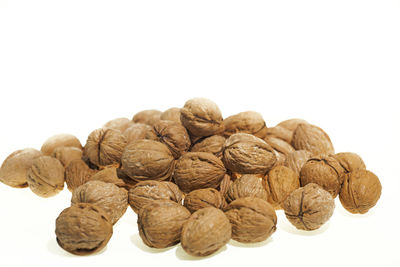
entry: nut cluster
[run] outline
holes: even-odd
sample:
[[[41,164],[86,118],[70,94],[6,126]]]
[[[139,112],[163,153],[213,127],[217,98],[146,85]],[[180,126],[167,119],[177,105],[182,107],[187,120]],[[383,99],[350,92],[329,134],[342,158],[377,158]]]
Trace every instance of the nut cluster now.
[[[277,229],[277,219],[276,210],[282,209],[288,221],[299,230],[311,231],[320,228],[332,217],[335,207],[334,199],[338,195],[343,207],[350,212],[363,214],[376,205],[381,195],[381,183],[375,174],[367,170],[364,161],[357,154],[348,152],[335,154],[330,137],[320,128],[301,119],[288,119],[271,128],[267,126],[261,114],[253,111],[246,111],[224,118],[218,106],[209,99],[195,98],[186,102],[182,108],[171,108],[163,112],[156,110],[144,110],[134,115],[133,119],[119,118],[109,121],[102,127],[90,133],[83,147],[78,138],[69,134],[62,134],[51,137],[45,141],[40,150],[29,148],[15,151],[5,159],[0,169],[0,182],[16,188],[29,187],[37,196],[50,197],[64,189],[64,182],[72,193],[71,206],[62,211],[56,221],[56,239],[61,248],[75,255],[88,255],[99,251],[106,246],[112,235],[113,228],[128,209],[136,213],[139,235],[147,246],[155,248],[166,248],[180,243],[183,249],[191,256],[208,256],[218,251],[232,239],[244,243],[253,243],[267,240]]]

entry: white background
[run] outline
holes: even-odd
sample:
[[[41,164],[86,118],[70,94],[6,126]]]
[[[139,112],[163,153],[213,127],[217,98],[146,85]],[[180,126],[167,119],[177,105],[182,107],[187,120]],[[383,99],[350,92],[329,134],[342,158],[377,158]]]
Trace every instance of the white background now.
[[[56,246],[54,230],[56,216],[69,205],[70,195],[68,189],[49,199],[39,198],[27,189],[16,189],[0,184],[0,266],[183,266],[332,266],[400,266],[399,245],[399,161],[400,113],[398,92],[400,88],[400,1],[373,1],[342,0],[332,1],[285,0],[275,1],[157,1],[7,0],[0,0],[0,163],[15,150],[27,147],[38,148],[51,135],[64,132],[76,134],[84,145],[88,134],[111,119],[124,116],[130,118],[140,110],[154,108],[164,110],[173,106],[181,107],[190,98],[200,96],[210,98],[218,104],[225,117],[246,110],[254,110],[263,114],[268,126],[272,126],[285,119],[299,117],[326,129],[338,151],[354,151],[362,156],[368,168],[380,177],[383,187],[382,197],[375,208],[363,216],[350,215],[336,202],[337,208],[329,223],[320,230],[308,233],[295,230],[288,222],[282,212],[278,212],[278,230],[268,241],[251,247],[231,241],[218,255],[198,260],[187,256],[179,245],[165,250],[154,250],[145,247],[138,236],[135,215],[130,208],[114,228],[114,235],[103,253],[87,257],[72,256]]]

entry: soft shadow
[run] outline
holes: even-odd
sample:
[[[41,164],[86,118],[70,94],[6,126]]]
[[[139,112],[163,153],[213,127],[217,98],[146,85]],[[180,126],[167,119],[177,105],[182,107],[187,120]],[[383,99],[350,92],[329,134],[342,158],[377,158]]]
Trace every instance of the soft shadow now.
[[[208,256],[202,257],[191,256],[184,251],[181,245],[178,245],[176,251],[176,257],[181,260],[190,261],[195,261],[204,260],[215,256],[219,254],[227,249],[227,247],[226,245],[221,248],[216,252]]]
[[[330,221],[327,222],[318,229],[309,231],[301,230],[297,229],[296,227],[292,225],[286,220],[279,224],[279,228],[291,234],[294,234],[304,236],[313,236],[321,234],[325,232],[329,227]]]
[[[154,253],[160,253],[168,251],[175,247],[176,245],[170,247],[164,248],[158,249],[160,248],[151,248],[144,244],[139,234],[138,233],[131,236],[131,241],[134,245],[140,249],[145,252]]]
[[[83,257],[80,255],[75,255],[68,252],[61,248],[58,244],[55,238],[53,238],[48,241],[46,246],[47,246],[48,251],[54,255],[68,257]],[[84,255],[87,256],[92,256],[102,254],[106,251],[107,247],[106,245],[106,247],[95,253],[88,255]]]
[[[274,238],[270,237],[268,239],[261,242],[253,243],[243,243],[236,241],[232,239],[228,244],[236,247],[249,248],[253,248],[265,246],[273,241],[273,239]]]
[[[370,209],[367,213],[363,214],[355,214],[351,213],[342,207],[338,208],[337,209],[340,214],[348,218],[354,218],[358,219],[367,218],[373,216],[375,213],[375,208]]]

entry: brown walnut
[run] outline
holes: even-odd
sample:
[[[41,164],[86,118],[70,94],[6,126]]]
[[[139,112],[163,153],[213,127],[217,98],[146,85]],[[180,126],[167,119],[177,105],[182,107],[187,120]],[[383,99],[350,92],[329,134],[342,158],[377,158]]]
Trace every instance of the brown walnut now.
[[[290,119],[283,121],[276,125],[285,128],[293,132],[297,127],[300,124],[307,124],[308,122],[302,119],[294,118],[295,119]]]
[[[33,163],[38,157],[42,156],[42,152],[32,148],[25,148],[27,149],[18,150],[9,155],[4,161],[0,169],[0,181],[5,184],[12,187],[19,188],[24,188],[28,186],[27,179],[27,172],[31,167]]]
[[[276,127],[271,127],[267,129],[266,136],[269,138],[277,138],[290,144],[292,140],[293,132],[294,131],[292,131],[280,126],[274,126]]]
[[[381,195],[382,187],[380,182],[377,176],[373,173],[367,170],[359,169],[360,170],[355,170],[349,173],[344,176],[344,180],[339,197],[342,204],[345,209],[352,213],[357,213],[362,214],[366,213],[370,209],[375,206]]]
[[[179,243],[183,225],[189,218],[191,214],[185,207],[173,201],[165,200],[158,200],[142,208],[138,214],[138,219],[137,221],[139,230],[139,234],[145,244],[150,247],[159,248],[164,248],[172,246]]]
[[[208,207],[199,210],[193,213],[183,226],[181,238],[181,244],[183,249],[189,254],[193,256],[207,256],[212,254],[228,243],[231,238],[232,228],[228,218],[222,210],[212,207]]]
[[[218,157],[218,158],[222,158],[222,154],[223,146],[226,140],[227,139],[219,135],[214,135],[203,139],[201,139],[195,144],[194,144],[190,150],[192,152],[206,152],[211,153]]]
[[[65,179],[67,186],[70,191],[73,191],[74,189],[90,180],[91,178],[97,171],[89,168],[87,164],[82,160],[78,159],[74,160],[73,159],[65,169]]]
[[[223,161],[227,169],[233,172],[244,174],[264,174],[272,168],[276,161],[276,156],[273,148],[261,139],[249,134],[241,133],[237,133],[229,137],[224,144],[223,153]]]
[[[133,187],[129,191],[129,204],[134,211],[134,212],[138,213],[140,209],[149,204],[150,205],[156,201],[163,200],[170,200],[181,204],[183,195],[179,188],[172,182],[148,180],[140,182]]]
[[[312,157],[312,153],[308,151],[304,150],[299,150],[292,152],[287,155],[284,164],[286,166],[293,170],[293,171],[299,175],[302,168],[307,161]]]
[[[64,173],[65,171],[63,166],[60,161],[55,158],[48,156],[41,156],[34,161],[31,167],[28,171],[27,180],[29,186],[32,191],[39,196],[44,197],[49,197],[53,196],[57,194],[64,188],[64,184],[65,178]]]
[[[225,212],[232,226],[232,239],[244,243],[252,243],[264,241],[272,235],[276,231],[277,217],[274,208],[266,201],[262,199],[250,197],[237,199],[230,203]]]
[[[114,224],[122,217],[126,210],[128,205],[128,194],[126,190],[117,186],[113,184],[94,180],[95,181],[90,181],[80,186],[73,191],[71,201],[72,205],[79,203],[89,203],[93,204],[102,209],[107,213],[111,224]]]
[[[356,171],[354,170],[364,169],[365,171],[366,167],[365,164],[360,156],[355,153],[349,152],[341,152],[343,153],[338,153],[334,155],[332,155],[339,163],[342,166],[346,173]]]
[[[134,115],[133,119],[132,119],[134,123],[142,123],[147,124],[151,126],[155,126],[153,125],[160,120],[160,115],[161,117],[162,112],[157,110],[151,109],[153,110],[144,110],[139,112]]]
[[[184,106],[181,110],[181,122],[191,135],[200,137],[203,136],[210,136],[220,132],[223,130],[223,121],[221,112],[216,104],[210,100],[203,98],[194,98],[186,102]]]
[[[130,119],[123,117],[119,118],[117,118],[109,121],[105,124],[104,124],[103,128],[107,128],[117,130],[121,132],[122,133],[133,124],[135,124]]]
[[[275,150],[280,153],[286,156],[287,155],[295,151],[295,150],[290,144],[283,140],[278,138],[268,136],[263,140],[266,142]]]
[[[241,112],[235,115],[230,116],[224,119],[223,123],[225,128],[224,135],[226,138],[236,133],[247,133],[263,139],[266,135],[267,129],[266,124],[261,114],[253,111],[247,111],[245,112]]]
[[[227,204],[220,192],[213,188],[206,188],[202,189],[199,189],[191,191],[190,193],[185,196],[184,202],[184,206],[192,213],[202,208],[209,207],[214,207],[223,210],[226,206]]]
[[[107,214],[95,205],[87,203],[80,203],[63,210],[56,220],[56,228],[55,232],[57,237],[57,241],[60,247],[69,252],[76,255],[88,255],[99,251],[106,246],[113,233],[112,225],[109,221]]]
[[[217,188],[221,182],[224,177],[226,170],[222,161],[212,154],[204,152],[188,152],[181,157],[176,163],[176,167],[173,176],[175,182],[183,192],[188,193],[193,190],[197,189],[206,188]]]
[[[266,191],[266,187],[262,178],[255,175],[247,174],[243,175],[232,183],[227,193],[226,198],[229,203],[237,199],[248,197],[260,198],[266,201],[268,200],[268,192]]]
[[[121,159],[123,171],[132,179],[137,181],[150,180],[167,180],[171,178],[171,175],[174,169],[174,157],[166,145],[157,141],[149,140],[136,140],[126,146]]]
[[[128,188],[129,186],[124,181],[124,180],[118,177],[118,172],[116,167],[108,167],[95,173],[90,179],[92,181],[100,181],[108,183],[112,183],[119,187]]]
[[[221,182],[219,186],[219,191],[224,198],[225,198],[228,191],[232,183],[231,178],[231,176],[227,174],[225,174],[224,177]]]
[[[319,156],[311,158],[305,163],[300,172],[300,182],[302,187],[310,183],[314,183],[319,185],[331,194],[334,199],[337,196],[340,190],[343,180],[344,169],[341,166],[333,157],[324,155]]]
[[[52,154],[52,157],[54,157],[60,161],[63,165],[65,167],[73,160],[82,158],[82,153],[83,153],[82,149],[81,149],[74,147],[67,147],[61,146],[63,147],[59,147],[55,148]]]
[[[324,154],[331,155],[335,153],[334,148],[330,139],[328,135],[320,128],[314,125],[308,124],[299,124],[295,131],[293,133],[292,142],[292,146],[297,150],[305,150],[309,151],[315,155]]]
[[[326,191],[321,187],[314,183],[310,183],[303,187],[297,189],[290,194],[283,203],[283,209],[288,220],[298,229],[310,231],[311,230],[315,230],[321,227],[332,215],[335,207],[335,203],[330,193]]]
[[[43,144],[41,148],[41,150],[43,154],[48,156],[52,155],[52,154],[57,147],[63,147],[61,146],[68,147],[75,147],[81,149],[82,149],[82,146],[78,138],[70,134],[59,134],[51,137],[46,140]]]
[[[147,136],[149,132],[153,132],[153,127],[149,125],[141,123],[135,123],[133,124],[123,132],[123,134],[128,144],[136,140],[146,139]]]
[[[180,123],[181,123],[180,116],[181,109],[176,107],[175,107],[168,109],[161,113],[160,118],[161,120],[165,120],[174,121]]]

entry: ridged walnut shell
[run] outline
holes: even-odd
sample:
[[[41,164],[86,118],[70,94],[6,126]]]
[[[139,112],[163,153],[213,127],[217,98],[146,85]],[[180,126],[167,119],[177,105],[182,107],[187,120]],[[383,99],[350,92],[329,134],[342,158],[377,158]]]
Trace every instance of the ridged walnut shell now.
[[[192,213],[202,208],[209,207],[214,207],[223,210],[226,206],[227,204],[225,200],[219,191],[213,188],[205,188],[203,189],[199,189],[191,191],[190,193],[185,196],[184,202],[184,206]]]
[[[188,220],[191,214],[185,207],[175,202],[167,200],[162,201],[158,200],[142,208],[138,214],[138,219],[137,221],[139,230],[139,234],[145,244],[150,247],[159,248],[164,248],[172,246],[180,242],[183,224]]]
[[[81,149],[74,147],[66,147],[62,146],[64,147],[58,147],[53,151],[52,156],[59,160],[63,165],[65,167],[73,160],[82,158],[82,153],[83,153],[82,149]]]
[[[105,123],[103,127],[120,131],[122,133],[134,123],[133,121],[127,118],[123,117],[119,118],[117,118],[109,121],[106,123]]]
[[[180,116],[181,109],[176,107],[175,107],[168,109],[161,113],[160,118],[161,120],[165,120],[174,121],[180,123],[181,123]]]
[[[113,230],[112,226],[106,213],[95,205],[87,203],[80,203],[63,210],[56,220],[56,227],[55,232],[57,237],[57,241],[60,247],[69,252],[76,255],[88,255],[99,251],[105,247],[112,236]]]
[[[274,126],[276,127],[271,127],[267,129],[266,133],[266,137],[270,137],[277,138],[286,142],[290,144],[292,140],[293,132],[294,131],[292,131],[280,126]]]
[[[77,160],[72,160],[69,164],[65,169],[65,181],[69,190],[72,191],[76,188],[90,180],[91,178],[97,171],[89,168],[87,164],[82,160],[80,159],[75,159]]]
[[[127,175],[132,179],[137,181],[150,180],[167,180],[171,178],[171,175],[174,169],[174,157],[166,145],[157,141],[149,140],[137,140],[127,145],[122,155],[122,168]]]
[[[162,113],[161,111],[152,109],[153,110],[144,110],[139,112],[134,115],[133,119],[132,119],[134,123],[143,123],[152,126],[160,120],[160,117]]]
[[[218,107],[213,101],[203,98],[195,98],[187,101],[184,106],[181,110],[181,122],[191,135],[200,137],[203,136],[210,136],[220,132],[223,130],[223,121],[221,112]]]
[[[290,144],[285,141],[284,141],[281,139],[273,137],[267,137],[263,140],[266,142],[275,150],[280,153],[281,153],[286,156],[287,155],[295,151],[295,150]]]
[[[24,188],[28,186],[27,179],[27,172],[31,167],[33,163],[38,157],[42,156],[42,152],[32,148],[25,148],[27,149],[18,150],[9,155],[4,161],[0,169],[0,181],[5,184],[12,187],[17,188]]]
[[[177,160],[175,169],[173,177],[175,182],[183,192],[188,193],[194,190],[204,188],[217,188],[221,182],[224,177],[226,170],[222,161],[212,154],[204,152],[188,152],[182,156],[179,160]]]
[[[129,204],[134,211],[134,212],[138,213],[140,209],[147,205],[150,205],[156,201],[163,200],[170,200],[175,202],[181,205],[183,195],[178,186],[171,182],[163,181],[163,182],[151,180],[140,182],[130,189],[128,194],[129,196]]]
[[[318,157],[313,157],[306,162],[300,172],[300,182],[302,187],[310,183],[314,183],[319,185],[331,194],[334,199],[337,196],[340,190],[343,180],[344,169],[340,165],[335,158],[328,156],[322,155]]]
[[[273,148],[261,139],[249,134],[241,133],[230,136],[225,142],[223,150],[223,161],[227,169],[233,172],[244,174],[264,174],[272,168],[276,161],[276,156]]]
[[[147,136],[149,132],[153,132],[153,127],[149,125],[141,123],[135,123],[133,124],[123,132],[123,134],[128,144],[136,140],[146,139]]]
[[[181,244],[183,249],[189,254],[193,256],[207,256],[212,254],[228,243],[231,238],[232,228],[228,218],[222,210],[212,207],[208,207],[199,210],[193,213],[183,226],[181,238]]]
[[[89,203],[93,204],[102,209],[107,213],[111,223],[114,224],[122,217],[126,210],[128,206],[128,194],[126,190],[117,186],[113,184],[100,181],[93,180],[86,183],[80,186],[73,191],[71,201],[72,205],[79,203]]]
[[[247,174],[240,177],[240,178],[235,180],[231,185],[226,195],[226,198],[229,203],[237,199],[248,197],[260,198],[266,201],[268,200],[268,193],[266,190],[266,186],[263,179],[255,175]]]
[[[292,118],[294,119],[290,119],[280,122],[277,126],[285,128],[293,132],[296,129],[299,124],[308,124],[308,122],[302,119],[296,118]]]
[[[227,208],[225,213],[229,220],[232,226],[232,239],[244,243],[252,243],[264,241],[272,235],[276,231],[277,217],[274,208],[266,201],[262,199],[250,197],[241,198],[231,202]]]
[[[60,161],[55,158],[48,156],[41,156],[34,161],[29,171],[28,172],[27,181],[30,188],[36,195],[43,197],[49,197],[53,196],[57,194],[64,188],[64,184],[65,178],[64,173],[65,171],[63,166]]]
[[[339,197],[342,204],[345,209],[352,213],[357,213],[362,214],[366,213],[370,209],[375,206],[381,195],[382,187],[380,182],[377,176],[373,173],[369,171],[360,169],[349,173],[344,176],[344,180]]]
[[[349,152],[343,152],[332,155],[339,163],[347,173],[350,172],[361,169],[365,170],[366,166],[364,162],[360,156],[355,153]]]
[[[223,123],[225,128],[224,135],[226,138],[236,133],[247,133],[263,139],[266,135],[267,129],[266,124],[261,114],[253,111],[248,111],[244,112],[241,112],[237,114],[228,117],[224,119]]]
[[[335,154],[333,145],[328,135],[320,128],[314,125],[308,124],[299,124],[293,134],[292,141],[292,146],[297,150],[305,150],[309,151],[315,155],[324,154],[330,155]]]
[[[312,157],[312,153],[308,151],[304,150],[298,150],[288,154],[284,163],[284,166],[286,166],[293,170],[295,173],[299,175],[302,168],[307,161]]]
[[[321,187],[314,183],[310,183],[305,186],[293,191],[283,203],[283,209],[288,220],[298,229],[309,231],[318,229],[329,220],[333,213],[335,207],[335,203],[330,193],[326,191]]]
[[[119,187],[128,188],[129,186],[125,183],[123,179],[119,178],[117,172],[118,172],[116,167],[108,167],[101,170],[99,171],[92,176],[91,175],[90,181],[100,181],[114,184]]]
[[[192,152],[206,152],[211,153],[218,157],[218,158],[222,158],[222,153],[224,144],[226,140],[226,138],[222,136],[218,135],[214,135],[200,140],[195,144],[194,144],[190,150]]]
[[[69,134],[59,134],[51,137],[46,140],[43,144],[41,148],[41,150],[43,154],[48,156],[52,155],[52,154],[57,147],[63,147],[61,146],[68,147],[75,147],[81,149],[82,149],[82,146],[78,138],[73,135]]]

